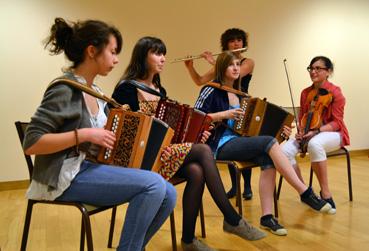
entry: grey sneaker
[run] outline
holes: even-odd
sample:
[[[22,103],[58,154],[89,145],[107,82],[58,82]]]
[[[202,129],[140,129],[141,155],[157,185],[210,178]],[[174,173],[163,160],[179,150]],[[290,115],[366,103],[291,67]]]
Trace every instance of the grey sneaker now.
[[[245,219],[241,219],[238,225],[239,226],[233,226],[228,223],[225,220],[223,223],[223,230],[226,232],[234,234],[239,236],[247,240],[258,240],[262,238],[266,237],[266,234],[258,229],[249,224]]]
[[[216,250],[208,246],[207,245],[196,238],[194,238],[192,243],[187,244],[182,241],[181,242],[181,246],[183,251],[216,251]]]

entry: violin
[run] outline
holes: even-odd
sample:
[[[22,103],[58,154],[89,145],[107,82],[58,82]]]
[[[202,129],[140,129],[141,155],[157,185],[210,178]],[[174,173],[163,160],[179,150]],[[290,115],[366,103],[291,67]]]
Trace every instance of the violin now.
[[[309,131],[319,129],[322,125],[323,121],[322,120],[323,114],[327,107],[329,106],[333,99],[333,95],[327,90],[323,88],[317,88],[319,89],[313,88],[308,94],[306,102],[309,104],[309,110],[303,116],[300,123],[300,130],[302,129],[305,136]],[[306,155],[308,142],[310,139],[305,138],[300,141],[301,155],[299,156],[303,157]]]

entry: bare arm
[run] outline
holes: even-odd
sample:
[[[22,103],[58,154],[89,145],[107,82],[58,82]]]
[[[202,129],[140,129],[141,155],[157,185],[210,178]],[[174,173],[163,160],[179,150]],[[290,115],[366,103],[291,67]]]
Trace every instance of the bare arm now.
[[[201,85],[210,81],[214,79],[215,75],[215,71],[213,66],[208,72],[204,73],[206,74],[201,75],[196,71],[193,64],[193,60],[187,60],[186,62],[185,60],[185,65],[192,79],[196,84],[196,85],[201,86]]]
[[[238,108],[234,109],[232,109],[219,112],[214,113],[210,113],[208,114],[212,119],[212,120],[216,122],[221,121],[224,119],[231,119],[238,120],[243,113],[242,109]]]
[[[49,154],[61,151],[68,148],[73,147],[76,143],[76,136],[74,131],[68,131],[70,132],[58,133],[48,133],[41,136],[35,143],[25,150],[25,153],[29,155],[36,154]],[[106,130],[102,128],[83,128],[77,130],[78,138],[79,143],[89,142],[105,147],[112,149],[115,141],[115,136],[113,132]]]
[[[252,74],[255,64],[253,60],[248,58],[244,60],[241,65],[240,72],[240,76],[243,77],[249,74]]]

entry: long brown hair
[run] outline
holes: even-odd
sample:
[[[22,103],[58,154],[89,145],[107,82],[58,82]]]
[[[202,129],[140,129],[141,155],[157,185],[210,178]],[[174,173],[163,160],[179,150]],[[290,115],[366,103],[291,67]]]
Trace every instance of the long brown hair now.
[[[226,52],[221,53],[217,58],[215,66],[215,80],[221,84],[222,85],[224,84],[225,74],[228,67],[228,66],[232,64],[233,60],[238,60],[238,59],[235,55],[235,54],[229,51],[224,51]],[[234,81],[233,86],[234,89],[240,90],[240,77]]]

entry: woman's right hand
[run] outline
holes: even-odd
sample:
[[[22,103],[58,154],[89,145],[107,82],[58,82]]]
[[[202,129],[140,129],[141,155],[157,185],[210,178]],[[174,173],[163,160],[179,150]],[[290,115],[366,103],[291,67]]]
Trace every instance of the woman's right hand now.
[[[234,108],[236,109],[231,109],[223,112],[225,112],[225,118],[228,119],[232,119],[236,120],[236,121],[240,119],[243,114],[244,114],[242,109],[240,108]]]
[[[84,129],[79,129],[79,136],[82,143],[84,138],[85,140],[83,141],[87,141],[92,143],[109,149],[113,149],[116,138],[115,134],[111,131],[107,130],[103,128],[82,128]]]
[[[189,60],[185,60],[184,63],[187,68],[193,68],[193,60],[191,59],[187,59]]]
[[[210,51],[206,51],[202,53],[201,56],[203,58],[210,64],[213,65],[215,65],[215,61],[216,62],[211,52]]]

